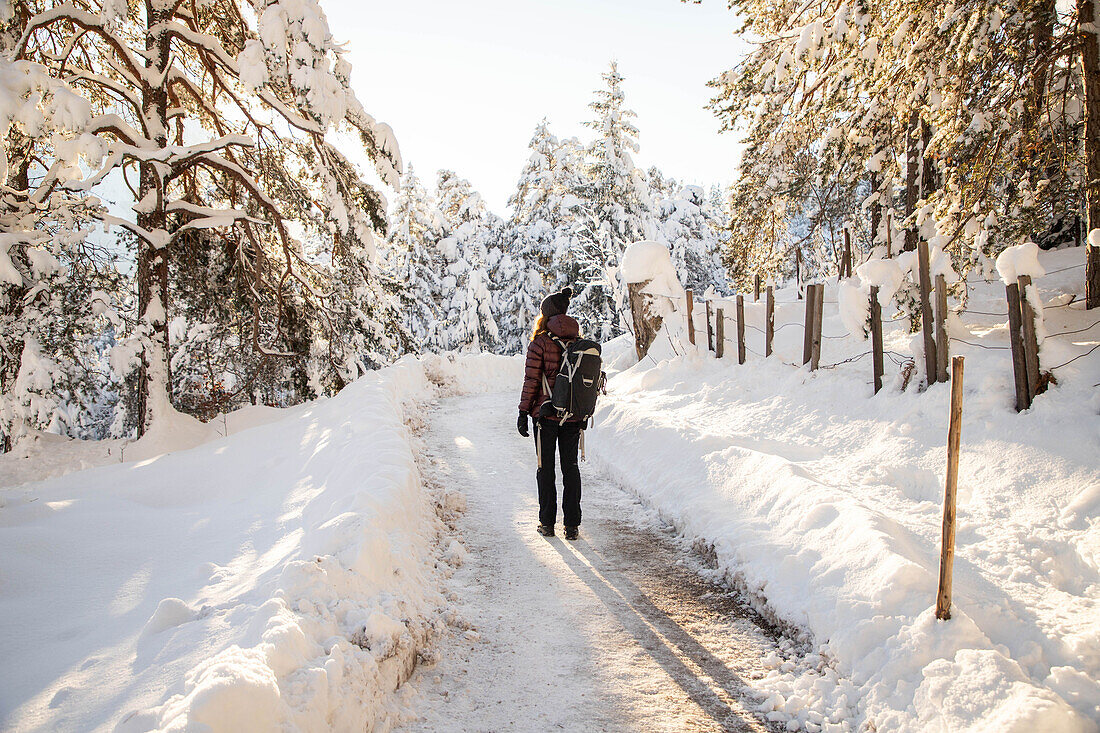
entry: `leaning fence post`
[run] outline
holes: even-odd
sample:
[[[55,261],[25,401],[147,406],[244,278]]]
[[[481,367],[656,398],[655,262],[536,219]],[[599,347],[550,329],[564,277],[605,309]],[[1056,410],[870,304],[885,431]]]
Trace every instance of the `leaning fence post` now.
[[[705,301],[708,348],[709,351],[714,351],[714,338],[712,322],[711,305],[710,299]]]
[[[770,357],[772,353],[774,336],[774,290],[772,285],[768,285],[766,291],[766,314],[765,337],[765,357]]]
[[[935,290],[936,301],[935,310],[935,337],[937,357],[937,377],[939,382],[948,382],[948,368],[949,342],[946,331],[947,298],[946,281],[943,274],[936,275]]]
[[[927,385],[932,386],[937,380],[937,361],[936,346],[933,336],[932,308],[930,302],[930,294],[931,288],[928,243],[922,239],[917,245],[919,275],[920,307],[925,357],[925,369]]]
[[[820,359],[824,292],[824,283],[819,283],[813,288],[817,291],[814,297],[814,310],[812,346],[810,366],[811,371],[817,371]]]
[[[962,412],[964,357],[957,356],[952,359],[952,384],[944,500],[940,569],[936,608],[936,618],[943,620],[950,619],[956,516],[956,501]]]
[[[1008,304],[1008,317],[1010,342],[1016,397],[1016,410],[1019,412],[1029,408],[1031,404],[1030,391],[1028,384],[1027,371],[1021,332],[1022,326],[1021,301],[1018,282],[1006,284],[1006,296]]]
[[[693,319],[693,309],[694,305],[692,289],[686,289],[687,313],[687,325],[689,342],[693,345],[695,345],[695,333]]]
[[[744,364],[746,359],[745,328],[744,301],[744,295],[738,294],[736,298],[737,330],[738,360],[738,364]]]
[[[716,357],[720,359],[724,354],[724,316],[722,307],[716,310]]]
[[[1032,282],[1030,275],[1020,275],[1018,279],[1021,308],[1021,318],[1023,347],[1028,386],[1029,402],[1033,401],[1036,395],[1039,379],[1039,363],[1037,337],[1035,323],[1035,313],[1027,294]]]
[[[875,395],[882,389],[882,379],[884,372],[884,361],[881,310],[881,305],[878,298],[879,286],[871,286],[870,293],[871,325],[874,390]]]
[[[804,340],[803,365],[808,364],[811,358],[813,336],[814,306],[813,302],[816,289],[812,285],[806,288],[806,300],[804,324]]]
[[[759,301],[761,286],[761,277],[759,273],[756,273],[754,277],[754,302]]]

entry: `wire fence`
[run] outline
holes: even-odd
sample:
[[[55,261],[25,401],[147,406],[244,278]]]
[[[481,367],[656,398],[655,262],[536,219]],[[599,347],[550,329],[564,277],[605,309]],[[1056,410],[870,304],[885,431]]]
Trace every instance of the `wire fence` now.
[[[730,311],[738,307],[738,297],[693,300],[692,319],[699,315],[707,319],[706,331],[708,340],[715,337],[709,318],[716,318],[718,309],[722,311],[723,321],[738,320]],[[774,317],[774,309],[795,304],[806,305],[805,299],[777,301],[771,298],[770,302],[755,298],[747,304],[742,297],[740,306],[758,309],[770,305],[769,317]],[[947,336],[948,341],[988,351],[1010,351],[1014,346],[984,344],[962,338]],[[915,363],[915,356],[887,350],[882,350],[883,360],[889,360],[895,367],[902,368]],[[723,335],[723,342],[761,359],[768,357],[745,343],[743,338]],[[817,369],[834,369],[843,365],[856,363],[876,352],[867,350],[832,363],[818,365]],[[1085,327],[1045,333],[1046,338],[1056,338],[1089,332],[1100,325],[1100,318]],[[1009,319],[1009,312],[996,312],[960,307],[952,310],[959,315],[972,315]],[[1098,343],[1086,351],[1056,366],[1046,368],[1047,373],[1060,369],[1091,354],[1100,348]],[[834,341],[857,337],[856,333],[821,334],[819,325],[816,339]],[[772,338],[784,329],[795,327],[805,329],[805,324],[797,321],[790,321],[771,327]],[[1076,303],[1076,295],[1066,302],[1041,306],[1041,312],[1067,307]],[[879,320],[882,325],[909,321],[910,317],[903,313],[893,317]],[[764,328],[743,321],[740,328],[768,337]],[[677,306],[688,297],[687,296],[659,295]],[[1083,267],[1083,263],[1047,272],[1050,275]],[[822,300],[821,305],[839,306],[838,300]],[[780,362],[793,368],[802,366],[779,359]],[[808,336],[806,343],[812,342]]]

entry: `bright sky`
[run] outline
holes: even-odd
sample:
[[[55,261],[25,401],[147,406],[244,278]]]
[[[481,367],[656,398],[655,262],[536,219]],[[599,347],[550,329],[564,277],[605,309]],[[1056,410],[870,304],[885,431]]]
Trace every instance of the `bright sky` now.
[[[406,163],[411,162],[426,185],[434,186],[436,169],[451,168],[470,182],[501,215],[527,157],[527,145],[537,123],[545,115],[557,137],[590,137],[581,123],[590,118],[589,104],[611,59],[618,60],[628,107],[638,112],[641,150],[635,161],[642,168],[654,165],[688,184],[730,183],[740,148],[731,134],[718,135],[718,120],[704,107],[712,91],[704,84],[735,63],[743,46],[733,35],[737,20],[722,0],[707,0],[701,6],[672,0],[559,0],[552,3],[523,0],[406,0],[367,3],[360,0],[321,0],[335,37],[346,43],[353,68],[352,83],[368,112],[393,126]]]

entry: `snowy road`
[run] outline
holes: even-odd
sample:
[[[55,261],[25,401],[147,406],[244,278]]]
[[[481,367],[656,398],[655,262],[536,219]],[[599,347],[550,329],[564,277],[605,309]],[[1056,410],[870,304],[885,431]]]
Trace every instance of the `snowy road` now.
[[[404,703],[420,718],[406,723],[406,730],[443,731],[560,730],[655,731],[768,730],[757,714],[745,681],[763,673],[759,659],[774,647],[774,637],[727,591],[703,579],[699,558],[685,551],[661,531],[657,519],[630,496],[594,472],[591,463],[582,464],[584,521],[579,542],[565,542],[560,536],[548,539],[535,534],[536,510],[533,443],[514,433],[514,395],[510,393],[447,399],[432,416],[428,442],[434,479],[466,496],[468,507],[457,528],[470,556],[449,581],[449,593],[471,630],[440,640],[438,664],[421,667],[406,689]],[[599,429],[589,433],[590,449],[599,442]]]

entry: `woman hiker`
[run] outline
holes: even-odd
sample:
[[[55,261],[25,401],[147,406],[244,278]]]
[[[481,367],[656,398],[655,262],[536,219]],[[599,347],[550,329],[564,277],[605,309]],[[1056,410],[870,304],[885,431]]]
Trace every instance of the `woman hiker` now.
[[[563,488],[562,505],[565,540],[577,539],[581,516],[581,480],[578,459],[578,449],[581,433],[586,421],[570,419],[560,423],[556,416],[540,416],[542,406],[550,397],[562,357],[562,349],[557,340],[567,342],[579,338],[579,324],[566,313],[573,290],[567,286],[560,292],[549,295],[543,300],[526,357],[525,374],[519,407],[518,430],[523,437],[529,437],[528,416],[534,417],[534,434],[539,465],[536,475],[540,508],[538,531],[542,536],[553,537],[557,511],[557,498],[554,463],[555,449],[560,456]],[[550,394],[543,393],[544,378]]]

